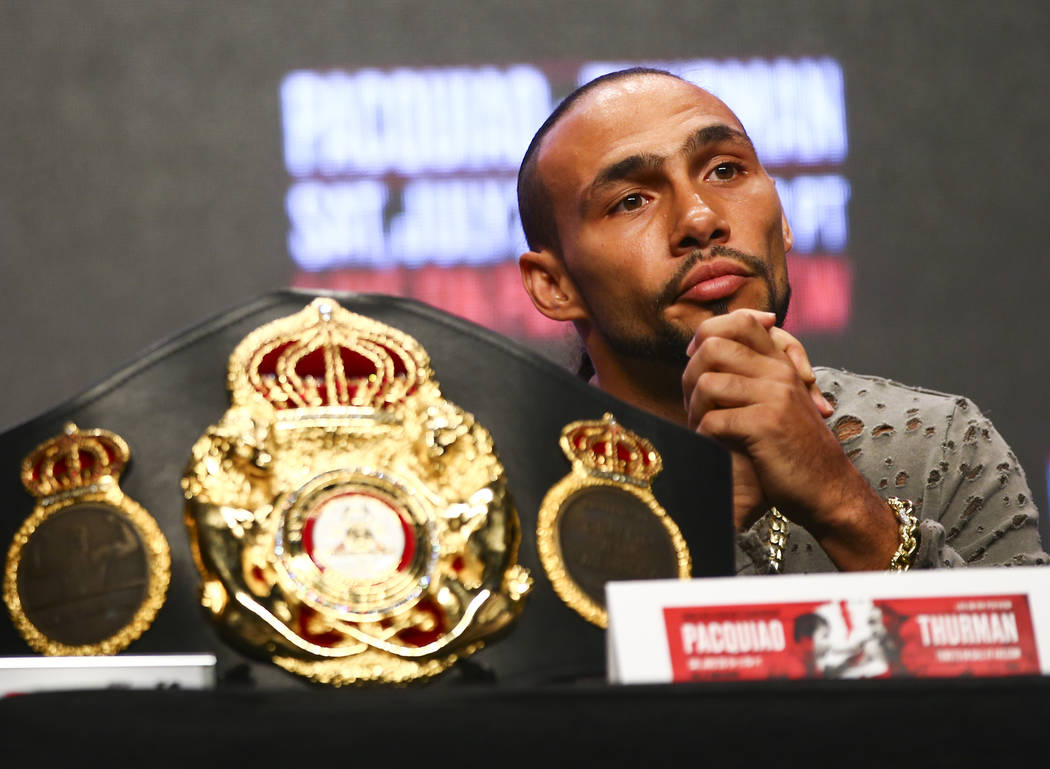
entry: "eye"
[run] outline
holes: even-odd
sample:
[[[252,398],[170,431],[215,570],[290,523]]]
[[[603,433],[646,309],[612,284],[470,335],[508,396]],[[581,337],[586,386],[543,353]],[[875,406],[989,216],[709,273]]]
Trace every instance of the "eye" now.
[[[648,203],[648,199],[641,193],[632,193],[623,197],[613,208],[613,212],[631,212],[639,209]]]
[[[734,179],[743,172],[741,164],[733,162],[722,162],[712,168],[707,177],[717,181],[730,181]]]

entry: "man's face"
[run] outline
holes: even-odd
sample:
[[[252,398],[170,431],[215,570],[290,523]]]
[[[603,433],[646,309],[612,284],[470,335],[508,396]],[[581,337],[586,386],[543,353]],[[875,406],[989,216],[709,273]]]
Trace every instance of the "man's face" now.
[[[581,304],[581,328],[589,344],[604,344],[613,355],[685,362],[685,349],[702,319],[734,309],[751,308],[773,311],[783,320],[789,292],[784,258],[791,239],[775,188],[735,116],[720,100],[688,83],[660,75],[642,75],[609,83],[584,96],[547,135],[538,157],[538,170],[553,202],[563,264]]]

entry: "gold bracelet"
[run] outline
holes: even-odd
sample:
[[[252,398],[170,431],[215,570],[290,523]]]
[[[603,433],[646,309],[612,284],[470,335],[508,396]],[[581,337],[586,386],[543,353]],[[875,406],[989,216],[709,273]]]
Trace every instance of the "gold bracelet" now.
[[[885,500],[896,515],[900,525],[899,534],[900,542],[896,551],[892,556],[889,568],[892,571],[907,571],[911,565],[911,562],[918,545],[918,540],[915,533],[918,525],[918,520],[914,513],[914,504],[910,501],[893,497]]]
[[[776,507],[770,507],[770,517],[769,539],[768,546],[769,574],[775,574],[780,573],[782,567],[783,549],[788,537],[788,519],[779,512]]]

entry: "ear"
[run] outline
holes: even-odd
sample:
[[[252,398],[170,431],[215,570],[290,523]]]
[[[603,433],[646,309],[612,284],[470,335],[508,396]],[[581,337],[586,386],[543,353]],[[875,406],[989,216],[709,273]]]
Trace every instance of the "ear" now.
[[[560,321],[574,321],[586,318],[587,314],[574,284],[567,272],[561,259],[549,249],[538,251],[528,251],[520,256],[519,264],[523,285],[537,310],[549,318]]]
[[[789,253],[791,251],[793,244],[793,234],[783,210],[781,215],[782,225],[782,231],[785,248],[785,253]]]

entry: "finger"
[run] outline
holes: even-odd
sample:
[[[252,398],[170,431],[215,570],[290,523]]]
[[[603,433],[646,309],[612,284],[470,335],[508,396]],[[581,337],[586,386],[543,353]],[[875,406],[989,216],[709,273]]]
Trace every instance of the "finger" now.
[[[770,334],[774,342],[788,357],[795,367],[802,381],[806,384],[812,399],[824,419],[829,416],[835,411],[833,407],[824,396],[816,382],[816,376],[813,370],[803,345],[792,335],[780,327],[771,329]]]
[[[701,323],[685,351],[691,356],[704,340],[713,336],[723,336],[729,338],[735,338],[745,343],[750,339],[766,350],[774,346],[768,339],[768,330],[775,326],[775,314],[749,309],[742,309],[710,318]]]
[[[731,374],[707,371],[703,373],[698,379],[694,388],[685,395],[685,405],[687,416],[687,423],[690,429],[695,429],[708,412],[717,408],[729,408],[745,406],[754,402],[755,398],[753,391],[756,380]]]
[[[731,338],[717,336],[704,339],[688,362],[683,373],[683,391],[688,392],[695,384],[697,378],[706,371],[718,371],[759,378],[773,378],[783,382],[798,382],[799,379],[792,362],[782,353],[774,348],[767,352],[756,351],[752,346]]]
[[[751,316],[756,320],[764,327],[768,329],[775,327],[776,319],[776,315],[772,312],[746,308],[743,308],[727,313],[727,315],[735,313]]]
[[[752,404],[759,401],[762,381],[747,377],[719,372],[706,372],[700,378],[694,391],[693,402],[702,406],[704,412],[713,408],[734,408]]]
[[[788,332],[780,328],[773,328],[770,333],[776,345],[788,356],[802,380],[806,385],[812,399],[822,417],[826,418],[834,414],[834,408],[824,396],[816,382],[816,377],[804,348],[802,344]]]
[[[754,436],[753,418],[755,410],[762,407],[751,405],[729,409],[713,409],[707,412],[699,422],[695,429],[701,435],[729,443],[734,446],[746,446],[748,438]]]
[[[798,364],[785,354],[781,359],[758,353],[750,347],[734,340],[721,337],[711,337],[704,341],[689,360],[684,371],[682,380],[683,402],[691,421],[701,418],[705,411],[692,402],[692,394],[696,390],[699,379],[706,373],[717,372],[758,379],[772,379],[782,382],[801,381],[821,417],[826,418],[834,414],[834,408],[824,396],[814,379],[806,383],[796,369]]]
[[[808,385],[808,390],[811,398],[823,418],[831,417],[835,410],[831,403],[826,398],[818,386],[815,382]]]
[[[779,327],[775,327],[770,330],[770,335],[775,345],[788,356],[794,365],[800,377],[807,384],[811,384],[817,380],[803,345],[790,333]]]

